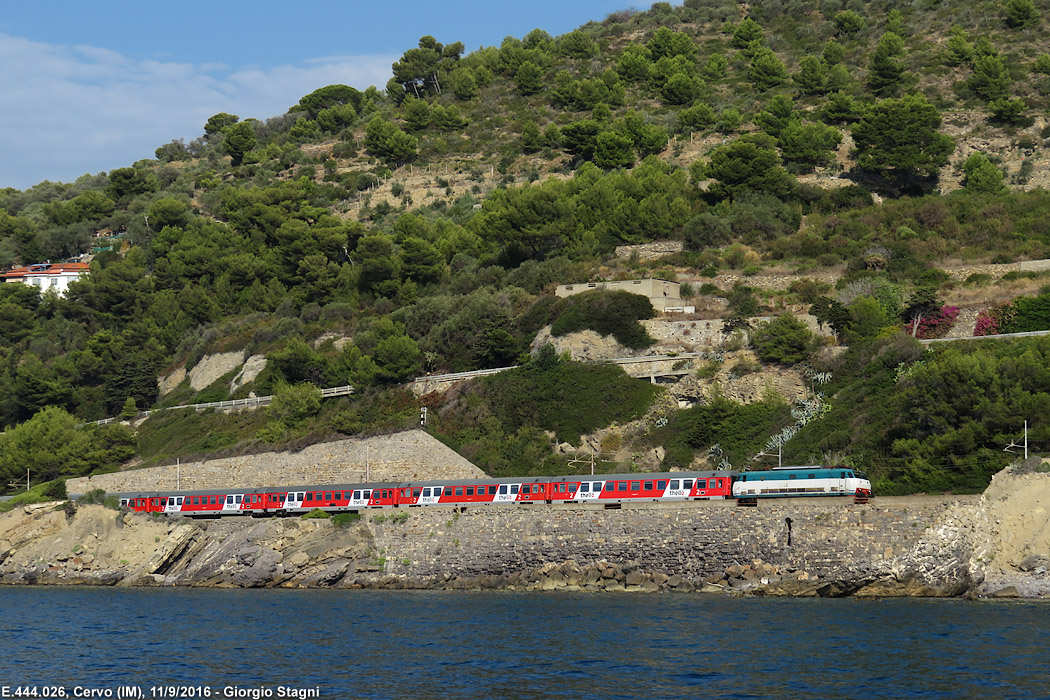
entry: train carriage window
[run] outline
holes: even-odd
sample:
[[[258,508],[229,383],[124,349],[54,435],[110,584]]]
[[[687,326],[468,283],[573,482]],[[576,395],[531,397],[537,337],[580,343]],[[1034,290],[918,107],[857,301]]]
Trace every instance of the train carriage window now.
[[[444,490],[444,496],[452,496],[453,494],[453,488],[451,487],[445,487]]]
[[[469,496],[473,496],[474,494],[474,487],[466,487],[466,493],[465,495]]]
[[[667,486],[667,480],[658,480],[657,483],[657,489],[661,491],[665,490]]]
[[[161,499],[162,505],[166,506],[167,504],[168,506],[168,497],[162,497]],[[174,499],[172,499],[172,502],[174,502]]]
[[[325,492],[324,495],[324,500],[331,500],[332,496],[331,492]]]
[[[456,487],[455,488],[455,495],[458,496],[463,496],[464,494],[464,487],[460,486]]]
[[[562,494],[567,492],[567,484],[562,482],[559,486],[559,490]]]
[[[176,498],[176,505],[181,506],[183,505],[184,498],[180,496]]]
[[[590,484],[587,482],[583,482],[580,486],[580,491],[585,493],[589,492],[589,488]]]
[[[496,495],[497,491],[497,486],[495,485],[491,485],[487,487],[488,493],[488,495]]]
[[[687,490],[691,490],[693,486],[693,480],[691,479],[684,479],[682,483],[683,485],[683,489]]]
[[[340,492],[334,492],[333,495],[333,500],[342,500],[342,493]]]
[[[641,482],[637,481],[632,481],[631,484],[631,490],[634,491],[640,490],[641,486]]]
[[[234,502],[234,498],[231,494],[226,497],[226,503],[232,505]]]
[[[201,497],[195,496],[193,498],[193,505],[199,505],[200,503],[199,498]]]
[[[422,492],[422,489],[417,487],[418,488],[413,488],[412,493],[413,498],[419,498]]]
[[[527,484],[521,487],[521,493],[524,494],[531,494],[531,485]]]
[[[675,479],[676,480],[670,480],[670,488],[673,490],[678,490],[680,487],[679,480]]]
[[[654,486],[654,482],[650,481],[646,481],[645,483],[644,481],[644,490],[652,490]]]
[[[622,481],[618,483],[618,491],[625,492],[628,490],[628,482]]]
[[[507,485],[500,485],[499,488],[498,493],[501,495],[505,495],[508,493],[508,489]]]
[[[510,488],[511,495],[512,494],[518,494],[519,492],[519,485],[517,484],[512,484]]]
[[[242,501],[242,497],[241,495],[237,495],[233,498],[235,498],[235,502],[236,504],[240,504]]]
[[[593,485],[593,489],[591,489],[595,492],[599,492],[602,490],[603,486],[603,482],[595,482]]]
[[[217,503],[217,497],[215,496],[211,496],[210,499],[210,505],[216,505]]]
[[[305,499],[306,494],[301,492],[299,493],[298,494],[298,500],[301,501]]]

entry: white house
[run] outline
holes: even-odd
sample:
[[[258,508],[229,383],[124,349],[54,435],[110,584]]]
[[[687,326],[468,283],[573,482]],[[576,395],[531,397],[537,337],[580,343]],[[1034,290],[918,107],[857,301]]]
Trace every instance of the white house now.
[[[42,294],[51,289],[64,296],[68,289],[70,283],[79,279],[88,274],[90,266],[86,263],[41,263],[13,269],[0,274],[0,280],[6,283],[21,283],[36,286]]]

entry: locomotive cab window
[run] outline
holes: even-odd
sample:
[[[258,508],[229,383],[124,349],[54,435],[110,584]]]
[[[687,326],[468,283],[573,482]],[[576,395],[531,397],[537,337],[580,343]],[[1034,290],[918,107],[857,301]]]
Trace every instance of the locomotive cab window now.
[[[846,472],[841,472],[840,477],[841,478],[846,478]]]

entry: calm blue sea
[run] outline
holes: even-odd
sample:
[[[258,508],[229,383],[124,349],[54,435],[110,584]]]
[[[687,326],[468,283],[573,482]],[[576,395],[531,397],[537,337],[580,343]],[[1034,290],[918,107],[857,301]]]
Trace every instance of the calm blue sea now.
[[[0,697],[12,697],[18,686],[63,688],[65,692],[127,694],[120,688],[139,687],[144,698],[172,697],[166,686],[190,687],[197,697],[444,698],[762,698],[795,699],[869,698],[1024,699],[1050,698],[1050,603],[915,600],[783,600],[661,594],[492,593],[46,588],[0,587]]]

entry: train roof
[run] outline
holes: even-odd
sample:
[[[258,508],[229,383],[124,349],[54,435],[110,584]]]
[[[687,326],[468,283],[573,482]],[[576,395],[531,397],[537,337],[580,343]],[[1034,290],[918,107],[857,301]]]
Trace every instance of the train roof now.
[[[419,481],[379,482],[298,485],[240,488],[225,488],[110,492],[120,498],[142,498],[184,496],[199,496],[278,493],[284,492],[333,491],[459,485],[468,486],[482,484],[523,484],[546,483],[552,481],[606,481],[610,480],[677,479],[723,477],[735,477],[739,472],[732,470],[717,471],[693,471],[611,474],[544,476],[535,476],[473,479],[450,479]]]
[[[483,479],[451,479],[420,481],[411,481],[401,482],[396,486],[400,488],[409,487],[419,487],[452,485],[454,486],[463,485],[467,486],[479,484],[506,484],[545,483],[551,479],[551,477],[545,476],[529,476],[527,477],[487,478]]]
[[[737,471],[723,470],[725,471],[695,471],[632,473],[616,473],[585,475],[559,476],[551,477],[551,481],[568,481],[631,480],[674,479],[703,478],[720,477],[724,478],[736,476]]]

